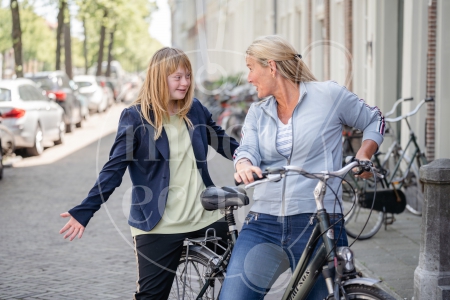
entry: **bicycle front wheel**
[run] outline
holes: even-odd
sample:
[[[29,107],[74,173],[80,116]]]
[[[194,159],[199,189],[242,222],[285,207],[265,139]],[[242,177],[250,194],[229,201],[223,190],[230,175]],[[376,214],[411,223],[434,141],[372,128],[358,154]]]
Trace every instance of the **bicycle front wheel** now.
[[[196,299],[201,290],[205,286],[206,280],[205,274],[210,271],[214,264],[211,259],[211,257],[199,252],[190,250],[189,255],[187,259],[184,251],[180,260],[170,294],[168,299],[172,300],[187,299],[185,300]],[[202,298],[203,300],[209,300],[218,299],[220,290],[224,279],[223,276],[214,277]]]
[[[394,300],[395,298],[379,288],[374,286],[369,286],[357,284],[353,284],[355,285],[350,285],[343,287],[347,295],[348,299],[361,300]]]
[[[352,175],[347,176],[348,180],[342,182],[342,186],[343,192],[342,196],[345,219],[345,227],[347,235],[355,239],[362,240],[368,239],[375,235],[378,232],[382,225],[384,220],[384,212],[373,210],[371,213],[371,207],[367,208],[367,205],[362,205],[360,200],[363,195],[361,191],[362,186],[364,185],[363,180],[356,178]],[[352,190],[350,186],[349,181],[354,182],[355,190]],[[368,202],[372,202],[370,198]]]

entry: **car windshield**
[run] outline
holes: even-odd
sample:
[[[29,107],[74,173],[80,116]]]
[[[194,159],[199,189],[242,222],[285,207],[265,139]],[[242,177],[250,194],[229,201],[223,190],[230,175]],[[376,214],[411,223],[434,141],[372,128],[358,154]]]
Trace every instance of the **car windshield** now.
[[[38,77],[36,78],[31,78],[38,86],[39,87],[44,90],[51,90],[56,89],[58,88],[56,76],[54,80],[51,79],[47,77]]]
[[[0,102],[12,101],[11,100],[11,94],[10,90],[2,88],[0,88]]]
[[[76,85],[77,84],[79,88],[85,87],[92,86],[92,83],[90,82],[80,81],[76,81]]]

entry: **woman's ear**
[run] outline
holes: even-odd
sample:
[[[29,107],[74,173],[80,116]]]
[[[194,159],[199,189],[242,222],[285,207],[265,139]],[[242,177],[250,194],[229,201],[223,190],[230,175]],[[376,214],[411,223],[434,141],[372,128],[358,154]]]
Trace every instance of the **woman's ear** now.
[[[268,60],[268,66],[270,67],[270,71],[272,76],[275,77],[276,75],[277,70],[275,61],[271,60]]]

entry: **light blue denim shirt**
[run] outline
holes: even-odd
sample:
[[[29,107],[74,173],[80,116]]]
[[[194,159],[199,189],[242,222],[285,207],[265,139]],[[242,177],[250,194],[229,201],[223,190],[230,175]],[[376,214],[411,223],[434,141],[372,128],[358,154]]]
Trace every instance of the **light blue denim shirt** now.
[[[234,163],[243,158],[251,160],[252,164],[264,170],[269,167],[276,167],[290,165],[298,166],[310,172],[314,172],[338,170],[342,167],[342,129],[343,125],[354,127],[363,131],[363,140],[369,139],[375,141],[378,145],[382,144],[385,124],[383,116],[377,107],[370,107],[361,99],[344,87],[332,81],[325,82],[301,82],[300,87],[300,97],[292,116],[292,137],[293,144],[291,156],[287,159],[276,150],[277,125],[277,106],[275,98],[272,96],[252,105],[246,117],[242,132],[242,139],[239,147],[235,153]],[[317,208],[314,199],[313,192],[318,180],[308,179],[302,176],[289,176],[278,182],[265,183],[257,186],[254,192],[255,203],[250,210],[257,212],[281,216],[316,212]],[[323,204],[329,213],[341,213],[340,206],[335,202],[336,197],[328,187]],[[339,179],[329,179],[328,184],[338,195],[341,202],[341,191]]]

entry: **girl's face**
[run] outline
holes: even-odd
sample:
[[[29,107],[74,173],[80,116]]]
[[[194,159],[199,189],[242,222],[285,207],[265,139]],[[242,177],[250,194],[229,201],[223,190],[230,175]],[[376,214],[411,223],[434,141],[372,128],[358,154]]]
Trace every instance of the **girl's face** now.
[[[172,74],[168,75],[168,84],[170,96],[170,100],[183,100],[189,88],[191,81],[190,75],[191,76],[190,72],[180,65],[177,70]]]
[[[274,89],[276,85],[276,83],[272,75],[270,67],[264,67],[254,58],[250,56],[246,56],[246,63],[249,69],[249,73],[247,78],[248,82],[255,86],[258,93],[258,98],[263,98],[273,94]]]

